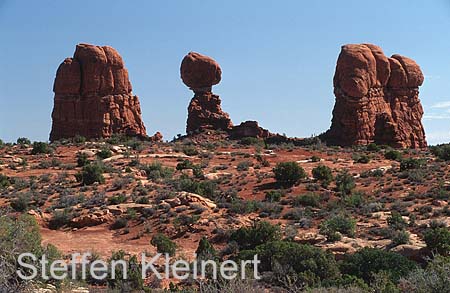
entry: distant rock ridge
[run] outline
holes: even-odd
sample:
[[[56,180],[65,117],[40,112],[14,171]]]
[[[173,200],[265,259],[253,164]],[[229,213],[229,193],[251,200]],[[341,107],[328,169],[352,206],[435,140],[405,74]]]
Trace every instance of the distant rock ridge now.
[[[55,94],[54,99],[54,106],[52,114],[52,129],[50,135],[50,141],[73,137],[79,135],[88,138],[94,138],[109,137],[114,134],[145,137],[146,131],[141,115],[140,103],[137,96],[132,95],[132,87],[122,58],[116,50],[108,46],[98,46],[86,44],[78,44],[76,48],[73,58],[66,58],[57,70],[53,90]]]
[[[390,58],[386,57],[380,47],[370,44],[350,44],[343,46],[337,62],[334,80],[334,90],[336,101],[333,111],[332,126],[321,138],[330,144],[343,146],[362,145],[373,143],[389,145],[398,148],[423,148],[427,146],[424,130],[421,121],[423,114],[423,109],[419,99],[419,88],[425,79],[420,68],[412,59],[399,55],[394,55]]]

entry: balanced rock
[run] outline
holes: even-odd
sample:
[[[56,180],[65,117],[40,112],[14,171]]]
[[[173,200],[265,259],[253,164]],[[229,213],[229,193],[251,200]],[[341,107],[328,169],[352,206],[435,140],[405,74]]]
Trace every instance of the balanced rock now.
[[[334,91],[336,100],[333,112],[332,125],[322,138],[330,144],[345,146],[356,145],[363,145],[371,143],[384,144],[399,148],[423,148],[427,145],[421,119],[423,115],[423,109],[419,99],[419,87],[424,82],[424,77],[419,66],[412,60],[404,56],[394,55],[390,58],[386,57],[380,47],[370,44],[352,44],[343,46],[338,59],[334,79]]]
[[[192,98],[188,108],[188,115],[186,131],[189,134],[205,130],[221,130],[228,131],[233,125],[228,114],[221,109],[221,101],[219,96],[212,93],[212,86],[219,83],[221,79],[221,70],[219,65],[211,58],[191,51],[182,61],[180,71],[182,80],[190,89],[194,91],[194,97]]]
[[[53,121],[50,136],[50,141],[73,137],[77,135],[92,138],[109,137],[113,134],[123,134],[131,136],[146,136],[146,130],[142,120],[139,99],[131,93],[132,89],[122,58],[116,50],[108,46],[97,46],[86,44],[78,44],[76,48],[73,58],[66,58],[57,70],[53,90],[55,94],[52,116]]]

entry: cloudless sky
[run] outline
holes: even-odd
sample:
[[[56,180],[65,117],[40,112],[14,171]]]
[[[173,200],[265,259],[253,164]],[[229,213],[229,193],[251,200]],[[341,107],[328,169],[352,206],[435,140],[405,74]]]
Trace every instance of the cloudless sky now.
[[[143,117],[149,135],[160,130],[169,141],[177,133],[185,133],[188,103],[194,94],[181,82],[179,74],[180,61],[191,50],[214,57],[222,67],[222,82],[212,90],[222,98],[222,108],[229,113],[235,125],[246,120],[258,120],[262,126],[272,131],[302,137],[318,134],[329,128],[334,100],[332,82],[336,61],[341,45],[349,43],[373,43],[382,47],[387,56],[397,53],[413,58],[421,67],[426,77],[420,93],[425,112],[423,121],[429,143],[450,142],[450,0],[389,0],[367,1],[348,0],[332,1],[280,1],[246,0],[209,1],[205,0],[117,1],[72,1],[42,0],[26,1],[0,0],[0,138],[6,141],[15,141],[17,137],[24,136],[34,140],[47,140],[51,127],[51,113],[53,105],[52,87],[57,68],[64,58],[72,56],[77,42],[113,46],[122,56],[129,73],[134,93],[140,97]]]

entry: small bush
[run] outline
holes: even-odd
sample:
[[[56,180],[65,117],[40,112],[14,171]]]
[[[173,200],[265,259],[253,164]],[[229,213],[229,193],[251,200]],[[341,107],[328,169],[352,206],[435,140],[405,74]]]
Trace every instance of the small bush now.
[[[103,159],[104,159],[108,158],[112,156],[112,151],[110,149],[106,148],[102,148],[99,152],[96,153],[98,154],[96,154],[98,158]]]
[[[160,179],[166,179],[171,178],[174,172],[175,171],[171,168],[169,167],[165,167],[159,162],[156,161],[152,163],[153,164],[143,166],[143,170],[146,172],[148,180],[149,179],[155,180]]]
[[[196,146],[191,145],[188,145],[184,146],[182,150],[185,155],[189,156],[193,156],[198,155],[199,152],[198,151],[195,147]]]
[[[258,258],[261,262],[259,268],[260,272],[272,272],[276,280],[281,284],[300,287],[309,286],[313,287],[318,285],[322,282],[331,282],[337,279],[339,275],[338,267],[334,258],[330,253],[325,252],[320,249],[310,245],[284,241],[272,241],[258,246],[253,250],[246,250],[239,253],[239,259],[253,259],[254,255],[258,255]]]
[[[81,172],[77,174],[77,180],[83,184],[84,185],[90,185],[96,182],[100,183],[104,183],[105,179],[103,175],[104,170],[102,166],[98,164],[94,163],[87,165],[83,167]]]
[[[174,256],[176,252],[176,244],[172,241],[165,235],[161,233],[157,233],[151,240],[151,244],[157,248],[157,252],[160,253],[166,253],[170,255],[170,256]]]
[[[320,228],[320,233],[326,236],[329,241],[336,241],[340,239],[338,232],[346,235],[350,237],[355,237],[356,220],[347,217],[342,215],[337,215],[328,219],[321,223]]]
[[[277,190],[272,190],[274,191],[269,191],[265,193],[265,200],[269,202],[276,202],[280,201],[280,200],[283,195],[283,193],[281,191]]]
[[[352,275],[362,279],[368,283],[372,281],[373,274],[381,272],[386,273],[393,282],[397,282],[399,278],[405,276],[410,272],[416,268],[415,263],[403,256],[396,253],[374,248],[364,248],[352,255],[347,255],[341,264],[341,273]]]
[[[367,145],[366,150],[372,152],[377,152],[381,150],[381,147],[374,143],[371,143]]]
[[[117,205],[123,203],[127,201],[127,198],[125,194],[121,194],[113,196],[108,199],[108,203],[111,205]]]
[[[392,229],[397,231],[405,229],[408,225],[399,212],[393,211],[389,217],[387,219],[388,226]]]
[[[279,226],[275,226],[267,222],[263,221],[255,223],[250,227],[242,227],[235,231],[230,235],[230,240],[234,241],[238,244],[241,249],[252,249],[259,245],[263,244],[270,241],[275,241],[281,239],[281,231]]]
[[[0,174],[0,189],[6,188],[7,187],[11,184],[10,180],[6,175]]]
[[[321,181],[322,185],[324,186],[328,186],[331,182],[333,180],[332,169],[327,166],[323,165],[319,165],[312,170],[312,174],[315,179]]]
[[[17,144],[20,145],[31,145],[31,141],[28,138],[24,137],[19,137],[17,140]]]
[[[360,156],[356,159],[357,164],[358,163],[366,164],[370,162],[370,157],[366,155],[362,155]]]
[[[432,228],[426,231],[424,235],[424,239],[427,246],[432,252],[438,253],[444,256],[450,255],[450,230],[446,227],[439,227],[435,228]]]
[[[407,231],[403,230],[399,230],[401,231],[394,231],[391,236],[392,246],[396,246],[404,244],[408,244],[410,241],[410,235]]]
[[[335,181],[336,181],[336,185],[337,191],[345,195],[351,194],[352,190],[356,187],[355,181],[352,175],[347,172],[349,171],[345,170],[344,170],[337,175]]]
[[[293,200],[293,206],[297,206],[295,207],[301,206],[320,207],[320,197],[317,195],[313,193],[307,193],[307,194],[296,196]]]
[[[41,154],[49,154],[53,152],[48,143],[42,142],[34,142],[33,145],[31,152],[32,155]]]
[[[79,167],[83,167],[89,164],[90,162],[88,158],[88,155],[84,153],[78,153],[77,156],[77,166]]]
[[[128,223],[128,220],[125,218],[118,218],[111,224],[110,228],[113,230],[121,229],[126,227]]]
[[[295,162],[283,162],[277,164],[273,171],[275,175],[275,180],[276,178],[277,182],[283,186],[290,186],[294,185],[301,179],[307,178],[306,177],[306,171]]]
[[[450,257],[437,256],[429,263],[425,269],[418,269],[414,271],[409,274],[404,278],[400,280],[399,285],[403,292],[418,293],[438,293],[449,292],[450,276]]]
[[[244,137],[238,142],[242,145],[247,145],[245,146],[252,145],[259,145],[263,144],[263,141],[255,137]]]
[[[400,168],[401,172],[402,171],[421,168],[425,164],[424,160],[421,159],[409,158],[401,161]]]
[[[384,156],[385,156],[386,159],[390,160],[401,161],[402,159],[402,155],[399,151],[395,150],[389,150],[391,151],[387,151]]]
[[[249,161],[243,161],[239,163],[238,162],[237,169],[239,171],[248,171],[250,166],[253,164]]]
[[[430,149],[432,153],[432,154],[439,158],[439,159],[447,161],[450,160],[450,144],[439,144],[441,145],[431,146]]]

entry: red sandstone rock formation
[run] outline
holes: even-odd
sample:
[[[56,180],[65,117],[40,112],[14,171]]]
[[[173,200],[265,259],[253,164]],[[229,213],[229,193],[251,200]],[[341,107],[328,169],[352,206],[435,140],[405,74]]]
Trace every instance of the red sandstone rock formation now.
[[[412,60],[404,56],[394,55],[390,58],[386,57],[379,47],[370,44],[352,45],[344,45],[338,58],[334,80],[334,90],[336,101],[334,108],[331,128],[322,136],[328,143],[345,146],[368,144],[374,142],[378,144],[385,144],[400,148],[421,148],[426,147],[425,133],[421,121],[423,110],[419,98],[419,87],[423,82],[424,78],[419,66]]]
[[[267,138],[272,135],[268,130],[263,128],[259,126],[257,121],[247,121],[243,122],[239,125],[233,127],[230,131],[230,137],[235,139],[238,138],[248,137],[263,138]]]
[[[227,113],[222,111],[220,97],[211,93],[212,86],[220,82],[221,78],[221,70],[218,64],[211,58],[191,51],[182,61],[180,70],[182,80],[195,94],[190,103],[188,109],[188,115],[186,131],[189,134],[208,129],[213,130],[222,130],[226,131],[232,128],[233,125]]]
[[[115,49],[107,46],[103,47],[85,44],[78,44],[73,58],[68,58],[58,67],[53,89],[55,93],[52,116],[53,122],[50,137],[51,142],[62,138],[69,138],[78,135],[91,138],[109,137],[113,134],[124,134],[132,136],[146,136],[146,130],[142,120],[139,99],[131,93],[132,89],[122,58]]]

